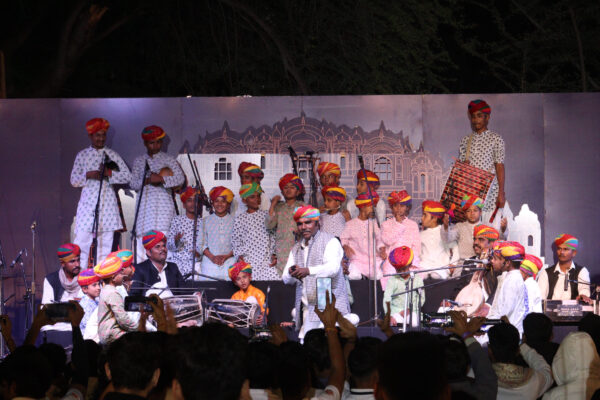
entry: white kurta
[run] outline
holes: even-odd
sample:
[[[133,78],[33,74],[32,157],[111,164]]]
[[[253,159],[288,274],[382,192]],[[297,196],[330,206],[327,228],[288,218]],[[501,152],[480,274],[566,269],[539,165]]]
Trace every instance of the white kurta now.
[[[120,156],[114,151],[108,148],[96,149],[91,146],[77,153],[71,174],[70,181],[73,187],[82,188],[81,194],[77,209],[75,230],[75,234],[80,233],[92,232],[94,213],[97,201],[100,184],[99,180],[86,179],[86,172],[91,171],[99,171],[105,154],[118,165],[120,171],[113,171],[112,176],[103,182],[99,208],[99,232],[111,232],[123,228],[119,212],[116,195],[113,184],[128,184],[131,178],[130,170]]]
[[[487,316],[488,319],[499,319],[503,316],[507,316],[511,324],[515,326],[521,335],[523,331],[523,320],[525,316],[525,294],[526,288],[521,274],[519,270],[512,270],[503,273],[503,279],[499,281],[493,303]]]
[[[451,254],[449,245],[447,241],[447,236],[441,224],[434,228],[427,228],[421,232],[421,249],[419,271],[425,271],[446,266],[458,258],[458,252]],[[445,279],[449,277],[449,269],[439,270],[429,273],[432,278]],[[422,275],[422,278],[425,279],[426,275]]]
[[[173,172],[173,176],[163,176],[164,183],[157,186],[149,184],[145,185],[140,204],[136,230],[138,238],[142,236],[147,232],[151,230],[156,230],[166,233],[175,214],[175,209],[171,189],[183,184],[184,180],[184,174],[176,160],[162,151],[150,157],[148,153],[136,158],[133,165],[132,177],[130,187],[138,192],[138,203],[141,188],[144,181],[144,176],[145,162],[148,162],[150,172],[158,174],[163,168],[168,167]]]
[[[530,313],[534,312],[535,313],[541,313],[543,312],[541,291],[537,282],[533,277],[530,277],[524,281],[528,296],[528,312]]]

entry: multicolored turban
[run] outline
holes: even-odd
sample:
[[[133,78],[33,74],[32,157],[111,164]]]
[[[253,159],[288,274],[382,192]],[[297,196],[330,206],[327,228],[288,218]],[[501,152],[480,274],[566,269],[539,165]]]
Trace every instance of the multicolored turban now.
[[[329,173],[333,174],[337,176],[341,176],[341,170],[339,166],[337,164],[328,162],[320,162],[317,167],[317,172],[320,178],[322,175]]]
[[[184,203],[190,198],[196,194],[198,192],[197,191],[194,187],[188,186],[180,195],[181,202]]]
[[[126,249],[123,249],[116,251],[109,254],[109,258],[111,256],[116,256],[118,257],[122,260],[123,266],[121,267],[126,268],[132,265],[133,261],[133,252],[130,250]]]
[[[144,235],[142,240],[144,248],[147,250],[151,249],[160,242],[167,239],[166,238],[165,236],[162,232],[153,230],[148,232]]]
[[[366,174],[366,179],[362,169],[357,172],[357,177],[356,175],[357,182],[360,180],[365,180],[368,184],[377,189],[378,188],[380,184],[380,180],[377,174],[369,170],[364,170]]]
[[[93,268],[89,268],[82,271],[78,274],[77,281],[78,283],[81,287],[90,285],[96,282],[100,281],[101,278],[95,275],[94,270]]]
[[[425,200],[424,202],[423,200],[422,206],[423,212],[427,212],[429,213],[433,216],[440,219],[443,218],[444,214],[447,211],[445,207],[440,203],[436,201],[429,200]]]
[[[240,272],[244,272],[250,274],[251,276],[252,272],[252,267],[249,263],[241,261],[238,261],[231,266],[229,267],[228,272],[229,276],[232,281],[235,281],[240,273]]]
[[[304,194],[305,193],[305,189],[302,181],[300,177],[292,173],[288,173],[283,176],[279,181],[279,187],[282,192],[283,188],[289,183],[293,184],[300,192],[300,193]]]
[[[483,224],[479,224],[474,227],[473,237],[475,238],[480,237],[486,238],[490,241],[494,241],[498,239],[500,235],[498,231],[492,227]]]
[[[320,210],[310,205],[303,205],[305,206],[296,207],[294,211],[293,218],[295,222],[298,222],[300,219],[319,220],[320,214]]]
[[[464,195],[462,199],[460,206],[463,211],[467,211],[473,205],[478,207],[482,209],[484,205],[484,201],[480,198],[474,195]]]
[[[119,257],[115,256],[109,256],[101,263],[97,265],[93,268],[94,274],[98,277],[102,279],[108,278],[113,276],[120,272],[123,268],[123,262]]]
[[[371,204],[371,196],[370,198],[368,191],[367,193],[363,193],[358,195],[355,200],[355,204],[359,209],[368,206],[373,205],[371,206],[376,207],[380,198],[376,191],[372,190],[371,193],[373,201]]]
[[[469,102],[468,106],[468,110],[469,114],[472,114],[478,111],[481,111],[482,113],[490,115],[491,113],[491,108],[485,101],[480,99],[476,99]]]
[[[578,246],[578,239],[571,235],[567,234],[561,234],[555,238],[554,242],[557,248],[562,245],[567,247],[571,249],[572,250],[577,250]]]
[[[165,131],[160,127],[155,125],[151,125],[144,128],[141,134],[142,139],[146,142],[161,139],[165,137],[166,135]]]
[[[226,203],[231,203],[233,200],[234,196],[233,192],[229,189],[223,186],[218,186],[213,188],[212,188],[209,193],[209,197],[212,202],[213,202],[219,197],[224,197],[224,199],[228,202]]]
[[[261,194],[263,191],[261,187],[258,183],[254,182],[251,183],[242,185],[239,190],[239,193],[242,199],[245,199],[252,195],[256,193]]]
[[[345,201],[347,196],[346,191],[342,187],[336,186],[327,186],[322,189],[321,193],[322,193],[323,197],[327,196],[334,200],[341,202]]]
[[[89,135],[91,135],[101,130],[105,131],[109,129],[110,125],[110,124],[106,119],[102,118],[93,118],[86,123],[85,127]]]
[[[393,204],[397,204],[399,203],[408,206],[412,206],[412,197],[404,190],[400,191],[394,191],[389,194],[388,198],[388,202],[390,206],[390,208]]]
[[[241,177],[243,173],[247,174],[254,178],[263,179],[264,175],[263,171],[260,168],[260,167],[254,164],[247,162],[241,162],[238,168],[238,175]]]
[[[414,258],[414,254],[411,248],[407,246],[403,246],[396,248],[390,252],[388,258],[390,263],[396,270],[400,270],[412,264]]]
[[[524,259],[525,253],[525,249],[520,243],[512,241],[501,241],[496,244],[493,249],[496,253],[500,255],[505,259],[511,261],[520,261]]]
[[[520,270],[527,275],[531,276],[535,279],[538,273],[542,268],[543,264],[540,258],[530,254],[526,254],[520,266]]]
[[[71,243],[67,243],[60,246],[57,250],[57,254],[59,261],[63,262],[67,262],[80,255],[81,250],[79,246]]]

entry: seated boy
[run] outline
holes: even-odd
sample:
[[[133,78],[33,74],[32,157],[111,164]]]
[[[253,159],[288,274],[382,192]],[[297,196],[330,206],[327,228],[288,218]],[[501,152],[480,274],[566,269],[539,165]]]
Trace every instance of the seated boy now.
[[[402,273],[402,275],[396,275],[389,278],[384,294],[383,304],[386,312],[388,305],[391,309],[390,325],[396,325],[402,323],[404,320],[405,303],[409,300],[410,293],[403,294],[398,296],[392,297],[392,295],[407,291],[410,287],[410,276],[409,272],[414,258],[414,254],[411,248],[407,246],[402,246],[392,250],[388,256],[388,260],[398,273]],[[412,295],[412,325],[417,326],[419,311],[418,313],[419,296],[416,290]],[[417,275],[414,277],[413,288],[423,287],[423,279]],[[421,290],[420,305],[422,306],[425,301],[425,293]],[[407,312],[410,312],[411,305],[407,305]]]
[[[458,252],[451,253],[451,248],[447,238],[447,234],[442,228],[442,220],[447,211],[441,203],[435,201],[427,200],[422,203],[423,214],[422,215],[421,248],[420,263],[420,270],[425,271],[446,266],[451,262],[458,259]],[[449,275],[449,270],[435,270],[428,274],[431,278],[438,279],[446,279]],[[424,274],[423,279],[428,275]]]
[[[93,268],[88,268],[90,269],[83,270],[78,276],[77,280],[84,294],[79,303],[85,313],[80,323],[81,332],[85,332],[86,324],[98,306],[99,298],[101,290],[100,278],[95,275]]]
[[[542,261],[534,255],[526,254],[520,266],[520,271],[524,281],[527,294],[527,300],[525,304],[526,308],[526,315],[530,313],[542,313],[542,300],[540,288],[536,280],[538,272],[542,269],[543,265]]]
[[[264,313],[265,294],[259,289],[250,284],[252,277],[252,266],[244,261],[238,261],[229,268],[229,276],[232,282],[240,289],[231,296],[231,300],[241,300],[249,303],[256,304],[260,307],[261,313]],[[258,324],[262,323],[262,314],[257,320]]]

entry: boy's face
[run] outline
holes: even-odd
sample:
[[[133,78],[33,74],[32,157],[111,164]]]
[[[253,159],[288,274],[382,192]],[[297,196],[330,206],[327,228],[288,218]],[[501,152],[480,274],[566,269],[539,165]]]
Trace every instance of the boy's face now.
[[[215,213],[219,216],[224,216],[229,210],[229,208],[230,204],[226,201],[224,197],[221,196],[216,198],[213,202],[213,206]]]
[[[472,205],[466,210],[465,215],[467,219],[470,223],[474,223],[479,222],[481,214],[481,210],[478,206]]]
[[[242,186],[244,184],[250,184],[254,182],[260,184],[261,180],[261,178],[257,176],[253,176],[249,174],[244,172],[245,173],[242,173],[240,177]]]
[[[483,237],[476,237],[474,238],[473,249],[474,251],[477,256],[480,256],[484,250],[488,250],[490,243],[488,239]]]
[[[156,154],[161,151],[163,140],[164,139],[156,139],[154,140],[148,141],[144,141],[144,145],[147,149],[148,155],[152,155]]]
[[[236,278],[235,283],[241,290],[247,290],[247,289],[250,284],[251,279],[251,275],[245,272],[240,272]]]
[[[291,183],[287,183],[283,188],[282,192],[283,196],[286,200],[295,199],[296,199],[298,195],[300,192],[297,188],[296,186]]]
[[[487,127],[489,119],[490,116],[480,111],[478,111],[468,115],[470,116],[469,117],[472,130],[476,132],[480,132],[485,130]]]
[[[101,130],[89,135],[91,142],[92,147],[96,149],[100,149],[104,148],[107,136],[106,131],[107,130]]]
[[[94,283],[86,286],[82,286],[82,289],[83,293],[93,299],[97,298],[100,294],[101,289],[101,285],[99,281]]]
[[[186,200],[183,204],[185,209],[187,213],[192,214],[194,214],[194,211],[196,199],[197,194],[187,199]]]
[[[328,186],[339,186],[340,178],[341,177],[337,175],[332,173],[326,173],[320,176],[320,182],[323,187]]]
[[[361,213],[364,215],[371,215],[369,214],[373,213],[373,207],[372,205],[368,205],[366,206],[365,206],[359,210],[359,213]]]
[[[362,180],[358,180],[356,186],[357,194],[366,193],[368,192],[367,184],[366,181],[361,179]]]
[[[495,272],[499,272],[503,271],[506,263],[505,258],[500,255],[496,253],[498,252],[494,252],[491,262],[493,268]]]
[[[557,247],[557,257],[560,263],[566,263],[572,261],[575,256],[577,254],[577,250],[573,250],[568,247],[564,245],[562,245]]]
[[[123,270],[120,271],[120,272],[115,275],[112,279],[112,281],[113,285],[118,286],[122,285],[125,275],[123,274]]]
[[[166,240],[163,240],[150,249],[146,251],[148,258],[152,261],[157,263],[162,264],[166,261],[167,253]]]
[[[422,223],[423,227],[428,228],[435,228],[438,224],[438,218],[432,215],[431,213],[427,212],[423,212],[422,219]]]
[[[335,210],[339,208],[340,206],[340,202],[331,198],[332,197],[326,196],[324,197],[324,201],[325,207],[329,210]]]
[[[242,200],[243,201],[249,210],[258,210],[261,204],[261,197],[259,193],[255,193]]]
[[[404,204],[398,203],[396,203],[392,205],[392,212],[395,218],[396,217],[407,217],[410,209],[410,207]]]
[[[65,262],[61,262],[61,266],[65,269],[65,273],[75,276],[79,274],[81,270],[80,265],[80,258],[81,257],[77,256],[72,259],[68,261]]]
[[[130,264],[130,266],[123,268],[122,272],[124,277],[124,280],[129,280],[132,278],[133,274],[134,271],[132,266]]]

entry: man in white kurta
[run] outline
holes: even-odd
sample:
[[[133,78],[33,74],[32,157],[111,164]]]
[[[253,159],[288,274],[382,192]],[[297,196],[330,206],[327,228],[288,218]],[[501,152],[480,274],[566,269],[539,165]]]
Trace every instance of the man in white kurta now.
[[[105,258],[112,250],[114,232],[123,228],[121,217],[117,201],[117,195],[113,185],[118,184],[128,184],[131,178],[130,170],[117,152],[105,147],[106,133],[110,125],[105,119],[95,118],[87,122],[86,126],[91,142],[91,146],[79,152],[76,156],[70,179],[71,186],[82,189],[75,219],[74,241],[81,249],[80,259],[83,265],[87,266],[90,247],[93,239],[95,210],[101,183],[100,177],[103,160],[107,157],[107,164],[102,182],[102,189],[98,211],[98,243],[96,263]]]
[[[147,126],[141,134],[147,149],[147,153],[134,159],[132,177],[130,185],[132,189],[137,190],[138,202],[140,202],[140,191],[144,185],[137,221],[135,229],[137,238],[137,262],[146,260],[146,253],[142,243],[142,237],[145,233],[153,230],[164,232],[168,232],[175,213],[175,205],[172,190],[184,183],[184,174],[180,166],[174,158],[161,151],[163,139],[167,134],[159,126]],[[144,178],[146,162],[149,170]]]

